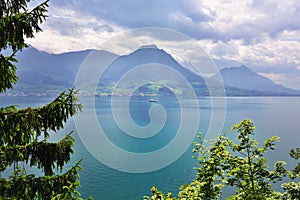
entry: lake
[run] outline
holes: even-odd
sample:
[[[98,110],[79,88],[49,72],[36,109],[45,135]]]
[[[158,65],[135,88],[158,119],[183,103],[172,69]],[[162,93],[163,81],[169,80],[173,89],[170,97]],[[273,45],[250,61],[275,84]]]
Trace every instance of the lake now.
[[[260,142],[274,135],[280,136],[281,140],[274,151],[267,153],[271,167],[276,160],[284,160],[291,163],[288,153],[290,148],[299,147],[300,141],[300,97],[226,97],[226,110],[218,104],[221,99],[215,98],[218,103],[213,104],[211,98],[199,98],[196,106],[188,99],[181,101],[172,97],[160,97],[157,103],[148,101],[148,97],[131,98],[128,104],[121,96],[112,107],[117,111],[112,114],[111,97],[97,97],[93,100],[82,98],[84,105],[84,111],[76,120],[70,119],[61,133],[68,133],[75,129],[73,135],[76,139],[75,150],[72,161],[74,163],[83,158],[82,165],[83,169],[80,173],[81,188],[79,190],[83,197],[94,196],[96,200],[113,200],[117,199],[128,200],[142,199],[143,195],[150,195],[150,189],[152,185],[156,185],[162,190],[176,194],[180,185],[188,183],[195,177],[195,172],[192,168],[197,166],[197,161],[192,158],[192,142],[187,143],[190,139],[180,138],[184,147],[178,146],[172,149],[174,153],[160,150],[170,147],[173,141],[178,140],[178,129],[188,125],[182,124],[180,120],[187,120],[183,123],[191,123],[195,126],[194,120],[198,117],[197,127],[188,127],[196,133],[185,133],[187,138],[195,137],[197,131],[205,133],[212,130],[209,124],[214,120],[214,124],[221,125],[222,131],[227,131],[230,137],[235,138],[234,134],[230,132],[230,127],[244,119],[252,119],[256,128],[255,138]],[[40,106],[53,99],[49,97],[1,97],[1,107],[12,104],[17,104],[21,107]],[[125,123],[129,120],[142,128],[152,123],[154,128],[162,125],[162,129],[158,130],[156,134],[150,135],[151,131],[147,130],[139,135],[130,135],[123,129],[119,127],[122,122],[122,117],[116,121],[115,115],[124,116],[129,111],[130,119],[124,119]],[[122,156],[115,155],[115,149],[107,149],[107,145],[101,137],[118,147]],[[95,115],[99,127],[94,129],[93,115]],[[217,134],[208,132],[205,137],[212,138]],[[55,133],[51,140],[58,140],[61,136]],[[144,155],[145,160],[134,159],[138,155]],[[97,131],[100,126],[105,136],[101,136]],[[165,123],[160,124],[160,119],[164,119],[166,113]],[[224,124],[220,115],[224,115],[225,119]],[[231,192],[224,190],[224,196]],[[149,116],[149,108],[154,114]],[[156,156],[155,152],[165,152]],[[132,157],[126,157],[128,151]],[[160,105],[165,109],[162,111]],[[123,107],[128,106],[128,110]],[[82,131],[86,128],[87,132]]]

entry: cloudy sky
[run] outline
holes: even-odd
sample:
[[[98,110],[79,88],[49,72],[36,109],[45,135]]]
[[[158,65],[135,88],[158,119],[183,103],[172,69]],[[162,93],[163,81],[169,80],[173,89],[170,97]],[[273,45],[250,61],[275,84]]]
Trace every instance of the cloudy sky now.
[[[184,34],[189,37],[215,60],[219,67],[244,65],[276,82],[295,89],[300,89],[300,0],[243,0],[237,1],[227,0],[121,0],[50,0],[49,17],[42,27],[44,31],[27,41],[33,46],[40,50],[52,53],[58,53],[88,49],[104,49],[104,43],[123,33],[137,28],[150,27],[167,28]],[[170,38],[157,36],[156,40],[172,42],[172,47],[178,49],[177,54],[183,49],[181,41]],[[117,54],[129,53],[119,48],[109,49]],[[181,52],[184,57],[191,56],[191,59],[195,59],[196,52],[186,55]]]

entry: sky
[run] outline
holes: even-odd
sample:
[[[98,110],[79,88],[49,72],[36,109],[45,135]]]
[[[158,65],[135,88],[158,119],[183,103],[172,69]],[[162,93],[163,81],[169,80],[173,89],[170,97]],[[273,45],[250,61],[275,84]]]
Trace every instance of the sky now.
[[[172,30],[185,35],[204,50],[215,62],[219,68],[243,65],[262,75],[271,79],[276,83],[292,88],[300,90],[300,0],[241,0],[237,1],[229,0],[50,0],[49,15],[46,22],[42,25],[43,31],[37,34],[35,38],[26,40],[29,44],[40,50],[55,54],[86,49],[105,49],[120,55],[129,53],[114,41],[117,36],[132,30],[148,27],[154,27]],[[150,42],[157,44],[169,44],[176,50],[176,54],[187,59],[197,59],[197,51],[186,54],[184,46],[190,44],[158,34],[155,38],[143,40],[137,37],[136,40]],[[109,42],[111,49],[106,49]],[[124,46],[130,46],[129,42]]]

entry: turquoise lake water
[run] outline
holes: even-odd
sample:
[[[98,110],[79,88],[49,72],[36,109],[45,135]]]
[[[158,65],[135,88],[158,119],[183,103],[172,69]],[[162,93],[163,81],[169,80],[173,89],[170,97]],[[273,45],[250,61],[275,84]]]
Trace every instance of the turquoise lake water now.
[[[94,196],[96,200],[114,200],[118,199],[127,200],[132,200],[141,199],[145,195],[149,195],[151,186],[155,184],[162,190],[166,192],[169,191],[176,194],[180,185],[188,183],[195,177],[195,172],[192,168],[197,166],[197,161],[192,158],[192,143],[188,146],[186,151],[182,152],[182,156],[166,167],[155,171],[144,173],[129,173],[113,169],[96,159],[86,148],[83,137],[93,137],[87,134],[81,133],[77,133],[75,124],[73,118],[66,123],[65,130],[61,133],[67,133],[75,129],[73,135],[76,139],[75,152],[72,161],[73,163],[83,158],[82,165],[83,169],[80,173],[81,188],[79,189],[83,197]],[[179,104],[178,99],[171,97],[159,98],[157,103],[149,103],[147,97],[130,99],[129,106],[130,116],[134,123],[140,126],[147,126],[151,121],[148,112],[151,107],[158,104],[163,106],[167,115],[166,121],[162,129],[152,137],[146,138],[132,137],[119,128],[115,121],[111,111],[111,99],[104,97],[96,97],[94,102],[84,101],[85,110],[80,116],[88,118],[94,110],[95,111],[99,125],[105,133],[106,137],[115,145],[127,152],[132,152],[136,154],[145,154],[157,151],[163,148],[167,145],[175,138],[182,119],[182,109],[186,109],[188,113],[200,112],[197,130],[206,133],[210,122],[222,112],[222,107],[217,105],[212,105],[210,98],[202,98],[198,99],[199,106],[193,106],[188,98]],[[235,138],[234,134],[230,132],[230,127],[234,124],[246,118],[253,120],[256,127],[256,133],[255,137],[258,141],[262,141],[274,135],[280,136],[281,140],[278,144],[276,150],[268,153],[267,156],[271,165],[277,160],[284,160],[291,163],[288,153],[289,149],[300,146],[300,97],[227,97],[226,102],[225,119],[222,131],[227,131],[230,137]],[[1,97],[1,106],[13,104],[17,104],[21,107],[33,106],[32,107],[43,105],[53,99],[49,97]],[[108,149],[103,149],[104,144],[96,138],[89,138],[90,144],[98,148],[100,154],[104,152],[107,156],[113,153]],[[162,155],[159,157],[155,158],[150,161],[159,164],[172,155]],[[52,136],[52,140],[58,140],[61,136],[58,134]],[[224,190],[224,197],[230,193],[230,189]],[[86,120],[85,126],[90,128],[91,122]],[[122,113],[124,108],[120,106],[116,109]],[[217,122],[223,125],[223,121],[217,118]],[[210,133],[207,133],[207,138],[211,137]],[[193,119],[187,119],[192,122]],[[194,133],[185,133],[194,135]]]

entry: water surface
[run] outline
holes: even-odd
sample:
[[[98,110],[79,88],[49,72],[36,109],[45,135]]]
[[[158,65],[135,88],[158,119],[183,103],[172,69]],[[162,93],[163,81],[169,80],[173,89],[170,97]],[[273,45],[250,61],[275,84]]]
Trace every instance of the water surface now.
[[[76,139],[75,152],[72,159],[73,163],[83,158],[82,165],[83,169],[80,173],[81,188],[79,189],[83,197],[87,197],[92,195],[98,200],[113,200],[117,199],[128,200],[142,199],[143,195],[149,195],[151,186],[156,185],[162,190],[177,193],[179,186],[190,182],[195,176],[195,172],[193,169],[197,164],[196,160],[192,159],[192,144],[186,152],[177,160],[169,166],[155,172],[137,174],[133,173],[126,173],[112,169],[95,159],[86,149],[80,140],[75,128],[74,121],[70,119],[61,133],[68,133],[75,129],[73,135]],[[284,160],[291,163],[291,159],[287,156],[290,148],[299,147],[300,143],[300,97],[230,97],[226,99],[226,118],[223,130],[229,132],[230,137],[235,138],[234,134],[230,132],[230,127],[235,123],[247,118],[253,120],[256,127],[256,133],[255,138],[262,143],[265,139],[275,135],[280,136],[281,140],[278,144],[276,150],[268,153],[267,155],[272,166],[276,160]],[[96,97],[95,104],[86,105],[86,115],[89,115],[89,109],[93,109],[93,105],[95,105],[97,115],[99,122],[107,134],[108,138],[122,149],[138,153],[146,153],[162,148],[172,140],[176,135],[180,120],[180,106],[176,98],[161,98],[158,103],[162,104],[167,111],[168,117],[164,129],[154,137],[144,140],[133,138],[122,132],[117,126],[113,119],[110,108],[110,99],[106,97]],[[146,126],[149,122],[149,118],[148,111],[151,106],[145,97],[140,99],[135,99],[130,103],[130,107],[132,120],[140,126]],[[218,113],[218,107],[212,108],[210,98],[200,98],[198,107],[188,107],[192,113],[194,109],[200,109],[200,120],[198,130],[205,134],[212,116],[211,111],[213,108]],[[12,104],[17,104],[21,107],[33,106],[32,107],[40,106],[53,99],[50,97],[1,97],[1,107]],[[51,140],[57,140],[61,137],[60,134],[54,134]],[[189,106],[188,99],[183,106]],[[100,146],[102,141],[96,141]],[[153,160],[153,162],[160,162],[160,160]],[[225,194],[231,193],[225,190]]]

